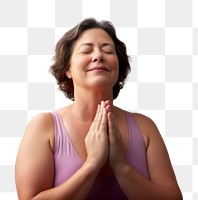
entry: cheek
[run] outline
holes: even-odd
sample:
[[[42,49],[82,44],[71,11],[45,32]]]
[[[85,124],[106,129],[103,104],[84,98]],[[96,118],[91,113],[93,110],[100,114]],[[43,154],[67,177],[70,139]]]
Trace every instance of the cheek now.
[[[114,59],[117,66],[118,68],[119,64],[119,61],[117,55],[115,59]]]
[[[118,59],[116,59],[112,60],[112,63],[111,63],[113,67],[114,75],[115,80],[117,81],[117,80],[119,76],[119,64]]]
[[[71,67],[75,68],[76,69],[84,68],[87,64],[89,61],[89,59],[85,57],[79,57],[75,59],[71,62]]]
[[[117,80],[119,76],[119,61],[117,59],[116,66],[117,76]]]
[[[119,63],[118,59],[115,59],[113,62],[113,66],[116,66],[114,68],[116,69],[119,74]]]
[[[110,58],[109,61],[111,64],[113,68],[118,68],[119,62],[117,56],[114,56]]]

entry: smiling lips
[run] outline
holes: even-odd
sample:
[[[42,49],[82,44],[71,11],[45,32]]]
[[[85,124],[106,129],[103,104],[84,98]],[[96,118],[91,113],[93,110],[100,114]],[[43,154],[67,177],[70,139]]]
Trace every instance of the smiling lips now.
[[[88,71],[109,71],[106,67],[102,66],[96,66],[94,67],[93,67],[87,70]]]

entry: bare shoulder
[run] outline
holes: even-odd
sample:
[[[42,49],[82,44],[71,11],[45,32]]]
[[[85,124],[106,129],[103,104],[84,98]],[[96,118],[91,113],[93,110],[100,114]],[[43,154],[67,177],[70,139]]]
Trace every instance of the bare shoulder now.
[[[27,127],[27,128],[31,128],[33,127],[41,129],[49,129],[52,125],[53,127],[53,118],[51,113],[43,113],[39,114],[32,118],[29,123]]]
[[[145,140],[146,145],[148,148],[149,141],[152,137],[156,136],[161,137],[161,136],[157,127],[157,126],[153,120],[149,117],[145,115],[138,113],[133,113],[133,115],[138,125],[139,126]]]
[[[133,115],[134,117],[141,129],[155,129],[157,128],[155,122],[149,117],[145,115],[138,113],[133,113]]]
[[[29,138],[35,139],[37,138],[45,140],[48,140],[50,143],[51,147],[53,147],[54,124],[53,117],[51,113],[41,113],[32,118],[29,123],[26,129],[25,136],[24,134],[24,139]]]

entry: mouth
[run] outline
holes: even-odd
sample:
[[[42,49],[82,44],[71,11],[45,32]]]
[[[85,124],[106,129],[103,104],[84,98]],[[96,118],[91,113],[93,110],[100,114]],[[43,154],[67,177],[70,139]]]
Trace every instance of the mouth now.
[[[92,67],[86,71],[109,71],[106,67],[102,66],[94,66],[96,67]]]

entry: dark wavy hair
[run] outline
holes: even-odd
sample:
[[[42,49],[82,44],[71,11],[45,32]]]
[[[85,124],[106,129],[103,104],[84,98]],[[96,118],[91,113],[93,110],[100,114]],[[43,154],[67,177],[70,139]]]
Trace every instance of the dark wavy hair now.
[[[69,70],[69,64],[75,42],[83,32],[89,29],[95,28],[99,28],[107,32],[113,41],[115,46],[116,53],[118,58],[119,66],[119,72],[118,79],[113,88],[113,99],[116,99],[120,91],[123,87],[128,74],[131,70],[129,62],[130,57],[127,54],[126,45],[121,41],[117,38],[115,29],[111,22],[107,21],[98,21],[93,18],[89,18],[84,20],[64,34],[62,38],[58,42],[55,49],[55,55],[53,59],[54,61],[53,65],[51,66],[49,70],[56,79],[60,90],[64,93],[67,98],[74,100],[74,90],[73,81],[66,76],[66,71]]]

